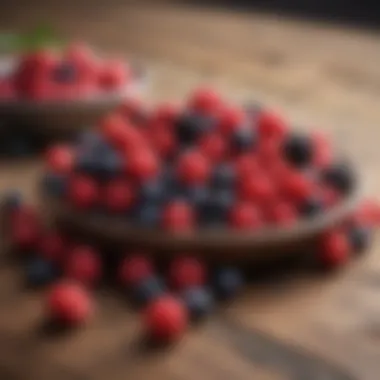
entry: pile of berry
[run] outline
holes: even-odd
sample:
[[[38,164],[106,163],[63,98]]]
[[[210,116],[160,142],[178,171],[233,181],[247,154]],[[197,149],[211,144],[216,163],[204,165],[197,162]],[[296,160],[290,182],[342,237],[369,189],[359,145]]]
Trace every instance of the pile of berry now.
[[[0,62],[3,66],[0,72],[0,101],[6,99],[18,99],[39,100],[83,98],[122,89],[134,79],[134,74],[126,61],[119,59],[102,59],[86,45],[74,44],[61,52],[44,49],[32,52]]]
[[[151,110],[130,102],[119,112],[109,115],[101,121],[97,131],[87,132],[70,146],[54,146],[46,155],[47,173],[44,183],[46,193],[55,197],[59,197],[77,210],[117,216],[145,228],[161,228],[175,233],[197,228],[225,227],[237,230],[252,230],[276,226],[287,227],[302,219],[314,218],[341,201],[355,187],[355,177],[349,166],[335,157],[327,139],[318,134],[306,135],[289,129],[287,122],[279,115],[270,110],[253,107],[246,109],[230,104],[210,89],[199,89],[192,94],[184,107],[162,104]]]

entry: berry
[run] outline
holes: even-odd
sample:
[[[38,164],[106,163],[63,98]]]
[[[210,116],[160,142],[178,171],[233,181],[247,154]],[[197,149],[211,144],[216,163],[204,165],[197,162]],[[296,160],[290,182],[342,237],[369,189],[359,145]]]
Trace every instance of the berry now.
[[[118,270],[118,275],[119,281],[122,285],[127,286],[136,285],[140,283],[153,275],[153,266],[151,261],[143,255],[134,254],[123,259]]]
[[[55,173],[59,173],[61,174],[70,172],[73,166],[73,156],[71,151],[68,147],[64,146],[54,146],[47,151],[46,156],[46,162],[48,169]]]
[[[370,247],[372,235],[371,230],[370,228],[363,226],[354,226],[348,230],[348,238],[353,252],[358,254],[362,253],[368,249]]]
[[[267,212],[269,222],[273,223],[276,225],[289,226],[293,224],[297,221],[297,213],[295,209],[292,204],[285,202],[281,202],[272,205]]]
[[[311,198],[315,189],[313,182],[309,180],[306,176],[301,173],[297,172],[288,172],[280,181],[279,185],[282,192],[285,197],[295,202],[302,202],[306,200]]]
[[[98,282],[101,276],[101,262],[99,257],[96,251],[90,247],[84,246],[79,246],[72,249],[68,256],[66,264],[65,263],[64,274],[69,278],[75,280],[85,285],[89,286],[93,285]]]
[[[144,203],[138,208],[136,217],[137,221],[138,224],[144,227],[149,228],[154,228],[158,226],[160,221],[161,209],[161,208],[158,204],[154,203]]]
[[[156,179],[158,178],[151,180],[142,183],[139,191],[140,200],[141,199],[143,203],[158,203],[164,199],[165,197],[165,187],[164,180],[162,179]]]
[[[277,140],[282,139],[286,132],[287,128],[285,121],[277,114],[273,112],[269,111],[263,111],[258,114],[255,126],[257,123],[257,127],[260,137],[266,139],[273,139]]]
[[[244,123],[245,119],[245,115],[243,111],[239,107],[235,107],[229,106],[222,109],[220,117],[218,126],[218,130],[223,134],[228,136],[235,131]]]
[[[351,168],[347,164],[343,163],[336,163],[326,168],[322,173],[323,178],[325,182],[340,192],[340,193],[345,194],[349,193],[352,189],[355,183],[355,177],[353,172]]]
[[[350,245],[348,240],[346,234],[339,232],[331,232],[322,237],[320,244],[319,258],[322,264],[329,269],[333,269],[339,267],[343,265],[348,261],[350,252]]]
[[[257,176],[249,175],[251,176],[242,179],[239,184],[238,187],[239,196],[242,201],[253,202],[261,204],[262,203],[272,203],[276,196],[276,190],[273,184],[269,178],[263,175],[255,175]]]
[[[204,134],[212,131],[215,123],[214,118],[206,116],[199,114],[186,113],[178,118],[176,122],[175,127],[176,137],[180,144],[187,146],[193,143]]]
[[[153,120],[158,121],[164,123],[164,125],[169,126],[171,125],[179,114],[180,109],[178,105],[174,103],[166,102],[164,103],[158,104],[155,108],[155,109],[152,116]]]
[[[77,284],[69,282],[59,282],[53,286],[48,294],[46,304],[47,312],[50,317],[51,318],[65,324],[72,325],[77,325],[82,324],[88,320],[92,313],[93,309],[92,301],[84,288]]]
[[[195,286],[200,286],[204,284],[206,279],[206,271],[204,265],[198,260],[194,258],[186,257],[180,257],[172,262],[169,269],[169,276],[171,285],[176,289],[183,289]]]
[[[193,228],[195,221],[195,216],[192,209],[188,203],[180,200],[175,200],[165,206],[162,216],[162,226],[166,229],[173,232],[179,232],[186,231]]]
[[[54,267],[52,263],[46,260],[38,258],[33,258],[27,263],[25,268],[26,276],[27,283],[32,286],[38,286],[45,285],[49,283],[54,280],[56,276],[56,272]]]
[[[227,300],[233,298],[239,292],[242,287],[243,283],[243,277],[240,271],[234,268],[230,267],[224,267],[226,268],[221,268],[216,271],[214,281],[215,290],[218,297],[222,299]]]
[[[201,114],[205,114],[209,115],[211,114],[215,114],[215,112],[219,111],[221,106],[221,100],[219,95],[213,89],[207,88],[200,88],[195,90],[191,96],[188,105],[190,109],[197,112]]]
[[[157,341],[165,343],[170,343],[179,339],[182,335],[187,327],[188,321],[188,316],[184,305],[178,300],[170,296],[163,296],[150,304],[144,312],[144,327],[149,337]]]
[[[287,161],[293,165],[297,167],[304,167],[308,165],[313,161],[314,157],[314,149],[312,141],[306,136],[302,135],[293,134],[288,137],[285,141],[283,147],[283,153]]]
[[[65,251],[65,242],[63,238],[59,233],[55,231],[51,231],[44,234],[40,239],[38,245],[38,249],[39,255],[43,259],[48,261],[52,261],[56,262],[61,260],[63,255]]]
[[[159,164],[156,158],[153,153],[146,149],[141,149],[135,151],[130,157],[127,167],[130,174],[136,178],[141,181],[145,181],[154,178],[158,174],[159,170]]]
[[[80,176],[76,176],[70,179],[68,189],[68,199],[76,208],[83,209],[92,207],[98,200],[98,191],[96,183],[92,179],[88,177]]]
[[[53,74],[53,80],[58,83],[67,84],[73,83],[75,82],[77,78],[77,74],[78,74],[75,66],[70,62],[62,62],[55,67],[52,74]]]
[[[216,133],[210,132],[212,133],[206,133],[200,137],[199,144],[199,151],[208,159],[213,162],[220,162],[224,158],[226,151],[226,143],[222,136]]]
[[[213,187],[216,188],[232,188],[235,182],[236,177],[236,173],[232,165],[226,164],[222,164],[214,168],[214,170],[212,174],[212,178],[211,182]]]
[[[176,149],[176,142],[174,134],[168,129],[163,129],[159,130],[149,130],[149,138],[152,143],[154,149],[160,157],[166,158],[172,157]]]
[[[205,182],[209,178],[210,170],[209,163],[201,153],[197,151],[191,151],[183,154],[179,161],[177,169],[177,175],[180,181],[185,184],[190,185],[200,184]]]
[[[132,205],[134,200],[134,192],[131,186],[127,181],[119,180],[110,180],[106,185],[104,191],[104,204],[107,210],[113,212],[119,212],[119,213],[127,211]]]
[[[190,317],[192,321],[196,322],[208,315],[212,311],[214,304],[214,300],[212,294],[207,289],[199,287],[193,287],[185,290],[182,294],[182,298],[187,308]]]
[[[131,73],[126,63],[122,61],[118,61],[109,61],[104,63],[100,69],[99,76],[99,84],[102,89],[107,90],[113,90],[122,88],[126,84],[130,78]]]
[[[165,291],[165,287],[162,281],[158,278],[154,276],[150,276],[143,279],[135,284],[132,289],[132,294],[134,302],[139,306],[144,306],[158,298],[162,296]]]
[[[244,181],[247,177],[250,177],[259,174],[261,174],[261,169],[257,160],[253,155],[249,154],[243,154],[238,156],[234,162],[234,166],[236,174],[236,177]]]
[[[215,190],[209,195],[208,199],[201,207],[200,214],[202,223],[205,225],[220,225],[224,223],[233,204],[234,204],[235,198],[233,192],[228,189],[221,189],[219,190]]]
[[[10,233],[10,240],[15,247],[22,250],[29,250],[35,247],[38,241],[40,233],[39,227],[36,223],[24,221],[18,222],[13,222],[11,226]]]
[[[300,214],[304,217],[308,218],[312,218],[322,213],[324,208],[324,205],[322,200],[317,197],[313,197],[308,199],[301,203],[300,208]]]
[[[243,152],[252,151],[255,146],[256,142],[256,137],[253,131],[248,128],[240,127],[240,128],[234,131],[232,137],[232,147],[234,151],[239,153]]]
[[[230,213],[230,224],[233,228],[243,230],[251,229],[255,229],[262,226],[262,220],[261,215],[258,209],[252,205],[248,203],[239,203],[235,205],[232,209]]]
[[[43,176],[41,187],[42,185],[42,191],[47,195],[59,198],[63,197],[66,193],[68,183],[66,175],[51,173],[47,172],[49,173],[45,173],[44,178]]]
[[[208,201],[210,196],[210,192],[208,188],[203,186],[194,186],[196,187],[191,187],[186,189],[184,192],[186,199],[190,204],[196,208],[199,208],[204,206]]]

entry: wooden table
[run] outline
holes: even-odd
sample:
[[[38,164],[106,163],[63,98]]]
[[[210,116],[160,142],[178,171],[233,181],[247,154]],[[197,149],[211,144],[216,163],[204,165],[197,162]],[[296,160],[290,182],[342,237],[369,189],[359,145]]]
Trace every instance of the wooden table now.
[[[53,338],[41,335],[38,328],[43,313],[40,294],[23,291],[20,271],[4,263],[0,272],[0,378],[5,380],[48,379],[60,380],[147,379],[180,379],[341,380],[378,380],[380,371],[380,261],[376,256],[378,245],[366,259],[329,278],[311,278],[306,275],[299,275],[253,286],[240,298],[212,318],[206,326],[189,333],[181,344],[172,351],[150,352],[138,345],[139,319],[116,295],[100,294],[98,316],[86,329],[64,336]],[[258,99],[285,110],[294,123],[305,128],[315,127],[331,132],[337,143],[343,145],[357,161],[362,170],[366,189],[375,196],[380,187],[377,165],[380,161],[380,107],[380,35],[255,14],[242,14],[166,5],[159,2],[149,6],[143,2],[127,3],[93,2],[92,7],[78,2],[37,5],[24,11],[21,6],[5,7],[0,14],[1,25],[25,28],[39,20],[49,17],[59,30],[70,36],[80,35],[106,49],[118,49],[144,59],[152,74],[152,98],[171,98],[183,95],[199,82],[209,81],[232,97],[241,100]],[[35,162],[1,164],[1,187],[20,186],[33,198],[32,187],[40,169]]]

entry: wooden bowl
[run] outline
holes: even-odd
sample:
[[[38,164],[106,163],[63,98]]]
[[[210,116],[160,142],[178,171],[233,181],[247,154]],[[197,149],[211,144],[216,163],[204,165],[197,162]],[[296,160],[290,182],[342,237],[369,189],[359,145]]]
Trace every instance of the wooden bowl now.
[[[134,226],[115,217],[84,214],[76,211],[68,205],[60,201],[44,196],[43,201],[48,204],[50,217],[63,229],[93,241],[108,245],[137,247],[172,255],[181,252],[195,252],[207,258],[219,260],[253,260],[278,257],[299,251],[306,253],[312,249],[321,234],[343,221],[347,217],[355,210],[360,199],[359,186],[355,185],[350,194],[337,206],[309,221],[301,221],[291,227],[285,228],[276,228],[272,227],[252,232],[235,232],[230,230],[216,229],[206,229],[199,231],[174,234],[159,230],[150,230]]]

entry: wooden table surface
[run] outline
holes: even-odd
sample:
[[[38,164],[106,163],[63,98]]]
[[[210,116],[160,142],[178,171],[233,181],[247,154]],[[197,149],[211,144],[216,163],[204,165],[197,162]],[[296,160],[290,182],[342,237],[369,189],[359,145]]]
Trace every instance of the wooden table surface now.
[[[229,306],[210,319],[207,325],[191,332],[173,351],[146,352],[138,343],[140,319],[115,294],[99,294],[99,314],[87,328],[66,336],[53,338],[41,335],[38,328],[42,314],[41,294],[23,290],[20,271],[3,262],[0,273],[0,380],[55,380],[182,379],[334,380],[378,380],[380,371],[380,264],[378,244],[363,261],[356,262],[341,273],[328,278],[316,278],[301,274],[253,286]],[[182,96],[199,82],[209,81],[232,97],[241,100],[258,99],[284,110],[295,124],[305,128],[318,128],[331,132],[336,142],[347,149],[361,167],[367,192],[376,196],[380,188],[377,166],[380,161],[380,106],[380,35],[255,14],[205,10],[161,4],[148,5],[143,2],[114,3],[106,2],[91,6],[69,1],[31,6],[8,6],[1,10],[0,25],[11,28],[26,28],[41,20],[48,20],[69,37],[79,35],[106,49],[117,50],[142,58],[151,72],[152,83],[151,97],[155,99]],[[0,187],[19,186],[33,198],[34,181],[40,170],[38,163],[29,161],[20,163],[2,163],[0,169]]]

